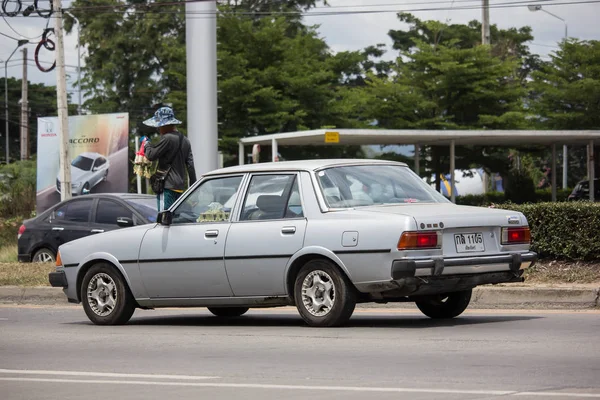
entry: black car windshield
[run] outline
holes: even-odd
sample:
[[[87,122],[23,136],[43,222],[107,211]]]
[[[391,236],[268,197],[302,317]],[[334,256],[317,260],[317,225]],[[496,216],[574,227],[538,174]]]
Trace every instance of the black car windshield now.
[[[432,188],[407,167],[391,165],[359,165],[355,166],[332,167],[317,172],[317,176],[324,199],[330,208],[341,208],[387,204],[424,203],[446,203],[450,201]]]
[[[156,198],[126,198],[128,199],[123,199],[150,222],[156,222],[158,211]]]
[[[71,164],[76,167],[82,170],[88,171],[92,168],[93,160],[87,157],[83,156],[79,155],[81,156],[78,156],[73,160]]]

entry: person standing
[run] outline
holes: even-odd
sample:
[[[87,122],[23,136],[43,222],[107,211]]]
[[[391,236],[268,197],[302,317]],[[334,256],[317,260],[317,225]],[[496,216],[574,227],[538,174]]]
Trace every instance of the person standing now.
[[[166,210],[182,195],[186,188],[186,176],[189,177],[189,186],[193,185],[196,180],[191,144],[188,138],[178,131],[175,126],[182,123],[176,119],[171,107],[161,107],[155,113],[153,117],[143,121],[144,125],[157,128],[161,136],[160,141],[155,145],[151,145],[146,135],[139,140],[144,144],[145,157],[150,161],[158,160],[157,171],[166,171],[164,178],[164,188],[161,193],[157,193],[158,212]]]

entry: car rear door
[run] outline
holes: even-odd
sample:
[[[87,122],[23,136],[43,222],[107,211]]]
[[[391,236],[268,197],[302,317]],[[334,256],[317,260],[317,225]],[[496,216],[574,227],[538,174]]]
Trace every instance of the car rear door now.
[[[63,244],[89,235],[93,233],[90,225],[90,221],[95,200],[94,198],[82,198],[69,201],[62,206],[58,207],[52,214],[50,219],[50,223],[52,234],[52,239],[57,247]]]
[[[305,233],[307,222],[304,216],[297,173],[256,174],[251,177],[238,220],[233,222],[228,234],[225,252],[225,264],[230,283],[235,296],[261,296],[282,295],[286,293],[285,282],[285,268],[291,257],[303,247]]]

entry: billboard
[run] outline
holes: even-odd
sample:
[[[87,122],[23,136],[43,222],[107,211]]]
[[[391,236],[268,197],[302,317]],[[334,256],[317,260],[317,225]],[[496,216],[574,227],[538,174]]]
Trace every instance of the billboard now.
[[[69,126],[69,153],[71,173],[71,190],[73,197],[92,193],[128,192],[128,147],[129,117],[128,113],[109,114],[70,116],[68,120]],[[60,147],[58,131],[58,117],[43,117],[38,119],[37,150],[37,189],[36,204],[37,212],[40,213],[60,202],[62,188],[59,179],[59,151]]]

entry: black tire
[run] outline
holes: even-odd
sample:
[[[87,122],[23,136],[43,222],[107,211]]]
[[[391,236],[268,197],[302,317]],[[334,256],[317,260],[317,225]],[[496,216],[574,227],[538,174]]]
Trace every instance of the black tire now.
[[[430,296],[426,299],[415,302],[420,311],[427,316],[434,319],[448,319],[453,318],[463,313],[468,306],[472,295],[472,289],[433,296]]]
[[[331,327],[344,325],[352,316],[356,303],[356,293],[355,289],[346,276],[329,260],[321,259],[315,259],[306,263],[300,270],[295,280],[294,289],[294,297],[296,306],[301,316],[308,325],[314,327]],[[317,292],[313,295],[303,295],[303,285],[308,277],[307,283],[313,288],[317,285]],[[330,307],[324,306],[316,310],[313,299],[333,302]],[[314,278],[318,276],[322,282],[316,284]],[[325,298],[325,291],[330,291],[328,299]],[[325,286],[328,282],[332,283],[331,289]]]
[[[97,325],[121,325],[127,323],[135,311],[136,305],[135,301],[126,283],[119,272],[110,264],[102,263],[93,266],[88,270],[83,279],[80,291],[81,300],[86,314],[91,321]],[[114,284],[114,289],[109,293],[107,286],[105,289],[106,299],[110,296],[114,298],[114,305],[110,311],[100,305],[91,298],[88,298],[88,288],[92,280],[96,281],[92,288],[98,288],[97,283],[99,279],[105,284],[109,281],[106,277],[110,278]],[[98,296],[103,297],[101,292]]]
[[[221,317],[237,317],[242,315],[246,313],[250,308],[242,307],[208,307],[209,311],[216,316]]]
[[[55,253],[51,250],[47,248],[41,248],[35,252],[32,258],[32,262],[50,262],[54,263],[56,259],[56,257]]]
[[[107,168],[105,175],[104,173],[104,176],[102,180],[104,182],[108,181],[107,180],[108,174],[109,172]]]

